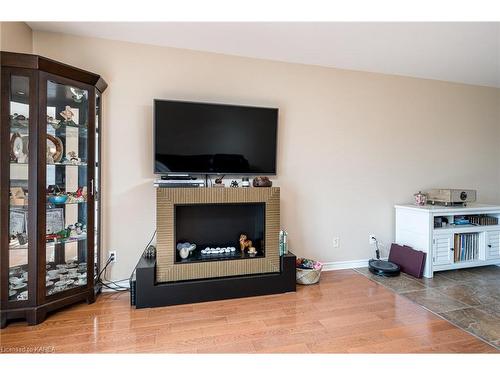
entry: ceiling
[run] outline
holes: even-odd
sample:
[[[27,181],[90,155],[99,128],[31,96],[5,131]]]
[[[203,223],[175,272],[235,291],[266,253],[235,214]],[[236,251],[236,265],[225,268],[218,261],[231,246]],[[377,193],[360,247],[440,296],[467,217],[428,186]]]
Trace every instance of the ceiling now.
[[[114,22],[28,22],[32,29],[148,44],[182,48],[297,63],[448,81],[495,87],[500,87],[500,23],[403,23],[358,23],[336,22],[317,23],[311,22],[215,22],[211,23],[195,22]]]

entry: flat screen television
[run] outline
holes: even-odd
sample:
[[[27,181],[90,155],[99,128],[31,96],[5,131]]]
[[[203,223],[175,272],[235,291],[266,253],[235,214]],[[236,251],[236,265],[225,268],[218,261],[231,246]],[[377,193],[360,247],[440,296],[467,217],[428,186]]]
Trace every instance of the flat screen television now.
[[[154,116],[154,173],[159,174],[217,174],[240,175],[276,175],[276,160],[278,109],[246,106],[165,100],[156,99],[153,106]]]

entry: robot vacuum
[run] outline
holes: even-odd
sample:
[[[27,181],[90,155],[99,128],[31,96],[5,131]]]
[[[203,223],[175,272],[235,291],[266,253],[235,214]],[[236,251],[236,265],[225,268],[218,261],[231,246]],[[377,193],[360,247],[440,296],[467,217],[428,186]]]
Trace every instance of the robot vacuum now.
[[[374,274],[380,276],[392,277],[400,275],[400,267],[395,263],[378,259],[371,259],[369,262],[369,271]]]
[[[371,237],[375,240],[376,250],[376,259],[369,260],[369,271],[374,274],[379,276],[392,277],[400,275],[400,267],[395,263],[383,260],[380,260],[380,251],[378,246],[378,242],[375,237]]]

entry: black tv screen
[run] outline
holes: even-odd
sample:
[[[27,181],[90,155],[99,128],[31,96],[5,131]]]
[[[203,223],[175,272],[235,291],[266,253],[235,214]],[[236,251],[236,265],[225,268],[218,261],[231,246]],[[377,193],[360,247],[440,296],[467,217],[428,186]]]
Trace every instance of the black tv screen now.
[[[246,175],[276,175],[276,156],[278,109],[243,106],[164,100],[154,100],[154,151],[155,163],[154,170],[156,174],[223,174]]]

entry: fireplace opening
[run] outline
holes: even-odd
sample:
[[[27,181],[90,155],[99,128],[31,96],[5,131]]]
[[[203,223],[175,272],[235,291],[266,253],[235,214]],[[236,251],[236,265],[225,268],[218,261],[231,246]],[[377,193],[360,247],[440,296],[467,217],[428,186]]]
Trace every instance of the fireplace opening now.
[[[265,257],[265,203],[224,203],[220,204],[177,204],[174,208],[174,216],[175,246],[182,241],[196,244],[196,249],[184,260],[180,255],[178,250],[174,252],[174,263],[183,263],[258,258]],[[241,234],[246,234],[257,251],[255,255],[250,255],[247,251],[241,252],[239,240]],[[207,248],[216,249],[230,248],[235,247],[234,251],[205,254],[201,251]]]

